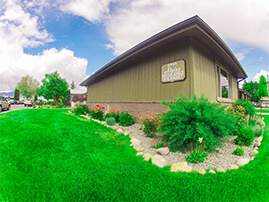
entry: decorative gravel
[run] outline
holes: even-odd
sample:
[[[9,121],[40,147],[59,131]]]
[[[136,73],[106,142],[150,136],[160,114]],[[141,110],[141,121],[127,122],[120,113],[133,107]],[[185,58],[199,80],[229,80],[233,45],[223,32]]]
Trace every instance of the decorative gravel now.
[[[217,152],[208,153],[207,159],[202,163],[194,164],[196,163],[190,163],[188,164],[194,168],[192,169],[215,169],[219,167],[226,169],[229,169],[231,165],[235,164],[239,158],[252,158],[249,154],[253,149],[252,145],[248,147],[242,145],[242,149],[245,151],[243,156],[232,155],[233,151],[239,146],[235,144],[234,140],[237,136],[233,136],[228,138],[224,138],[221,140],[222,144],[222,147],[217,154]],[[149,153],[153,155],[157,154],[157,149],[153,148],[154,145],[153,140],[157,140],[157,143],[161,141],[161,137],[157,137],[151,138],[145,136],[143,131],[140,129],[142,124],[134,124],[134,125],[127,127],[131,132],[131,137],[137,139],[141,142],[141,146],[145,149],[143,153]],[[191,151],[185,153],[179,152],[170,152],[167,156],[162,156],[166,161],[167,165],[184,161],[186,161],[186,156],[190,155]]]

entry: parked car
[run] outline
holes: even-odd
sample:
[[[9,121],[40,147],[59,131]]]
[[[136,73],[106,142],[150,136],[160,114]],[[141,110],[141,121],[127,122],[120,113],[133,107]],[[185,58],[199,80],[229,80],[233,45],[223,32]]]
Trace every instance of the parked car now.
[[[24,100],[19,100],[18,99],[17,104],[24,104]]]
[[[2,110],[9,110],[10,108],[10,104],[6,99],[5,97],[1,96],[0,99],[0,112],[2,112]]]
[[[14,104],[14,99],[12,98],[10,98],[9,102],[11,103],[9,104]]]
[[[24,106],[27,107],[31,107],[32,105],[32,101],[28,99],[26,100],[24,100]]]

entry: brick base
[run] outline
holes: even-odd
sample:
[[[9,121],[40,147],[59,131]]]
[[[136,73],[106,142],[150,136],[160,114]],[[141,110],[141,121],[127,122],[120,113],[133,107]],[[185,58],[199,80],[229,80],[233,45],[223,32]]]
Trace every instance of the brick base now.
[[[168,109],[168,107],[159,103],[147,102],[149,103],[143,102],[97,102],[99,103],[91,102],[87,102],[87,104],[90,108],[96,106],[97,104],[102,106],[105,107],[106,110],[111,109],[119,109],[122,111],[127,111],[130,113],[129,114],[133,115],[136,122],[138,121],[140,115],[147,114],[155,113],[159,113],[166,112]]]

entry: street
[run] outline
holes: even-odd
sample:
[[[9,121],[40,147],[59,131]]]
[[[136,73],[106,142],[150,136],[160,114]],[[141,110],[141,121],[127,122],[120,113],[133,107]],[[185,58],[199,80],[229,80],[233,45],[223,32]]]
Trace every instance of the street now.
[[[23,109],[27,107],[23,107],[25,106],[23,104],[19,104],[17,105],[11,105],[11,107],[9,111],[6,111],[4,110],[1,112],[0,113],[5,113],[10,111]]]

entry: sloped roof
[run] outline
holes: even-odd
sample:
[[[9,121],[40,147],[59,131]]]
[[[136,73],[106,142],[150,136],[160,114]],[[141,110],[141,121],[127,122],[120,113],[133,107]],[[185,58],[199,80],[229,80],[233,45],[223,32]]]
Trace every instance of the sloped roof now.
[[[143,53],[141,52],[149,51],[158,44],[168,42],[182,38],[187,37],[192,37],[197,38],[205,44],[210,47],[213,52],[217,54],[226,61],[229,65],[237,74],[237,78],[247,78],[247,75],[240,63],[236,57],[230,49],[211,27],[209,27],[199,16],[195,16],[188,19],[168,28],[157,34],[149,38],[130,49],[119,56],[101,68],[96,72],[84,80],[80,85],[83,86],[87,86],[91,83],[98,78],[102,77],[102,74],[107,73],[117,67],[117,65],[129,60],[133,57]]]

